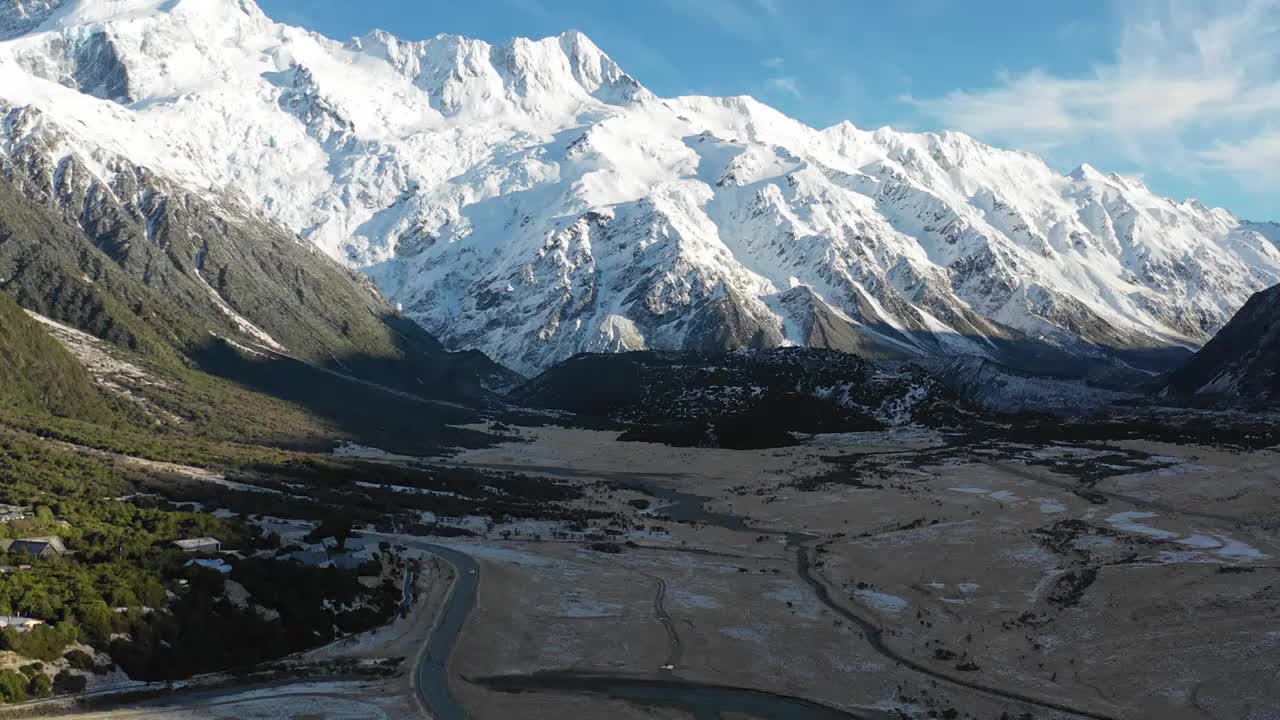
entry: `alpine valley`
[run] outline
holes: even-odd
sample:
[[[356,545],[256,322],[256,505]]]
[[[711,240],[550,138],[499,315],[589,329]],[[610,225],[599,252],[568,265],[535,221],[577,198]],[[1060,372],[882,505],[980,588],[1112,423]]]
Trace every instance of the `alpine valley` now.
[[[0,702],[21,717],[492,718],[1048,718],[1216,720],[1274,717],[1280,701],[1275,585],[1280,536],[1280,226],[1153,193],[1141,180],[1083,166],[1064,174],[1033,154],[989,146],[963,134],[809,127],[750,97],[659,97],[580,32],[493,44],[456,35],[407,40],[379,30],[345,42],[274,21],[251,0],[0,0]]]
[[[1064,177],[1033,155],[992,148],[964,135],[861,130],[847,123],[816,131],[748,97],[656,97],[579,32],[497,46],[453,35],[409,42],[380,31],[343,43],[269,20],[250,0],[7,0],[0,26],[0,153],[35,185],[77,213],[93,213],[98,200],[131,202],[144,226],[157,198],[179,192],[258,216],[373,279],[385,298],[453,349],[479,349],[505,366],[529,376],[577,353],[650,349],[710,351],[795,345],[850,351],[874,358],[967,354],[1024,366],[1045,346],[1074,356],[1167,370],[1211,337],[1253,293],[1280,281],[1280,253],[1264,227],[1242,222],[1226,211],[1157,197],[1139,181],[1082,166]]]

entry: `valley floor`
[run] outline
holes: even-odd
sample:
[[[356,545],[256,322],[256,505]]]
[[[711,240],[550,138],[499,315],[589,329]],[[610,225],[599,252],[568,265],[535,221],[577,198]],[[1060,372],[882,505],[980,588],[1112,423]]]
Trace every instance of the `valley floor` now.
[[[759,451],[688,449],[614,441],[614,433],[541,427],[522,431],[524,441],[460,453],[444,462],[565,478],[593,489],[582,505],[617,513],[614,522],[587,529],[555,528],[532,521],[496,527],[473,519],[461,521],[480,535],[430,541],[463,552],[478,562],[478,593],[448,665],[451,693],[470,718],[845,718],[915,717],[1266,718],[1280,713],[1280,464],[1275,449],[1251,452],[1140,442],[1022,445],[970,438],[962,443],[919,431],[817,437],[801,447]],[[407,670],[391,680],[241,691],[213,702],[172,700],[184,718],[302,718],[399,717],[411,710]],[[451,572],[439,562],[419,581],[425,598],[408,620],[352,645],[326,649],[325,656],[407,656],[412,666]]]

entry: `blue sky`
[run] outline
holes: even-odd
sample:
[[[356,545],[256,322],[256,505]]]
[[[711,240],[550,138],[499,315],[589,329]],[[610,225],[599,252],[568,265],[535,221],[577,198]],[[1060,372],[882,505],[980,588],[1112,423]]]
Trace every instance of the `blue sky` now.
[[[637,79],[658,94],[750,94],[813,126],[822,127],[847,119],[862,127],[892,126],[912,130],[960,129],[994,144],[1038,152],[1064,172],[1085,161],[1103,170],[1142,176],[1154,191],[1177,198],[1195,197],[1248,218],[1280,220],[1280,0],[1081,0],[1077,2],[898,0],[892,3],[828,0],[258,0],[271,17],[343,39],[380,27],[410,40],[451,32],[500,43],[514,36],[543,37],[571,28],[583,31]]]

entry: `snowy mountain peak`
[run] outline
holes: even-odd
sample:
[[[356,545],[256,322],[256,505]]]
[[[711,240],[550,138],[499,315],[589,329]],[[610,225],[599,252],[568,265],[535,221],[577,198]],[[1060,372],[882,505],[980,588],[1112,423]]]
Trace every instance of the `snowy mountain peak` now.
[[[181,16],[201,18],[205,20],[225,20],[238,15],[260,20],[266,17],[254,0],[0,0],[0,21],[12,17],[39,21],[25,30],[54,31],[72,27],[168,16]]]
[[[612,104],[624,104],[651,98],[651,94],[580,32],[571,31],[555,37],[534,40],[519,38],[500,46],[461,36],[440,35],[424,41],[406,41],[384,31],[375,31],[346,44],[347,49],[383,60],[427,93],[432,107],[446,116],[468,115],[493,117],[513,113],[553,116],[581,109],[583,101],[594,100]]]
[[[1034,155],[992,147],[961,133],[920,134],[840,124],[818,131],[748,96],[657,98],[580,32],[494,44],[454,35],[407,41],[382,30],[343,43],[269,20],[248,0],[0,0],[0,113],[0,157],[39,154],[52,169],[70,158],[106,180],[122,157],[192,189],[232,193],[343,262],[369,274],[392,301],[455,348],[477,348],[526,373],[582,351],[811,345],[885,356],[968,353],[996,358],[1021,343],[1092,355],[1202,344],[1255,290],[1280,281],[1275,229],[1243,224],[1228,212],[1159,197],[1139,182],[1083,166],[1065,177]]]
[[[1066,175],[1071,179],[1077,181],[1102,181],[1106,176],[1088,163],[1083,163]]]

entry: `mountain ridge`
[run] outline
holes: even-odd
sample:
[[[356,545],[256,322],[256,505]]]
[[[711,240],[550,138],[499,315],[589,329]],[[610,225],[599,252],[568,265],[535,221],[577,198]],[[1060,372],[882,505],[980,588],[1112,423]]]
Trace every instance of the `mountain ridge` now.
[[[1280,400],[1280,285],[1256,293],[1222,330],[1182,367],[1169,376],[1164,394],[1176,396],[1197,396],[1234,398],[1251,402],[1274,403]]]
[[[273,22],[248,0],[164,3],[152,0],[83,0],[59,4],[58,17],[0,46],[0,100],[39,107],[58,120],[95,119],[72,133],[84,154],[121,153],[199,193],[235,192],[247,205],[373,279],[387,299],[453,349],[477,349],[528,375],[581,352],[651,349],[723,350],[804,345],[904,356],[972,354],[1026,367],[1047,349],[1103,364],[1146,363],[1152,349],[1193,349],[1204,343],[1253,292],[1280,281],[1280,252],[1262,224],[1246,224],[1224,210],[1159,198],[1137,180],[1082,167],[1064,176],[1030,153],[996,149],[960,133],[922,134],[861,130],[846,122],[819,131],[748,97],[656,97],[579,32],[494,45],[453,35],[408,42],[380,30],[343,43]]]

